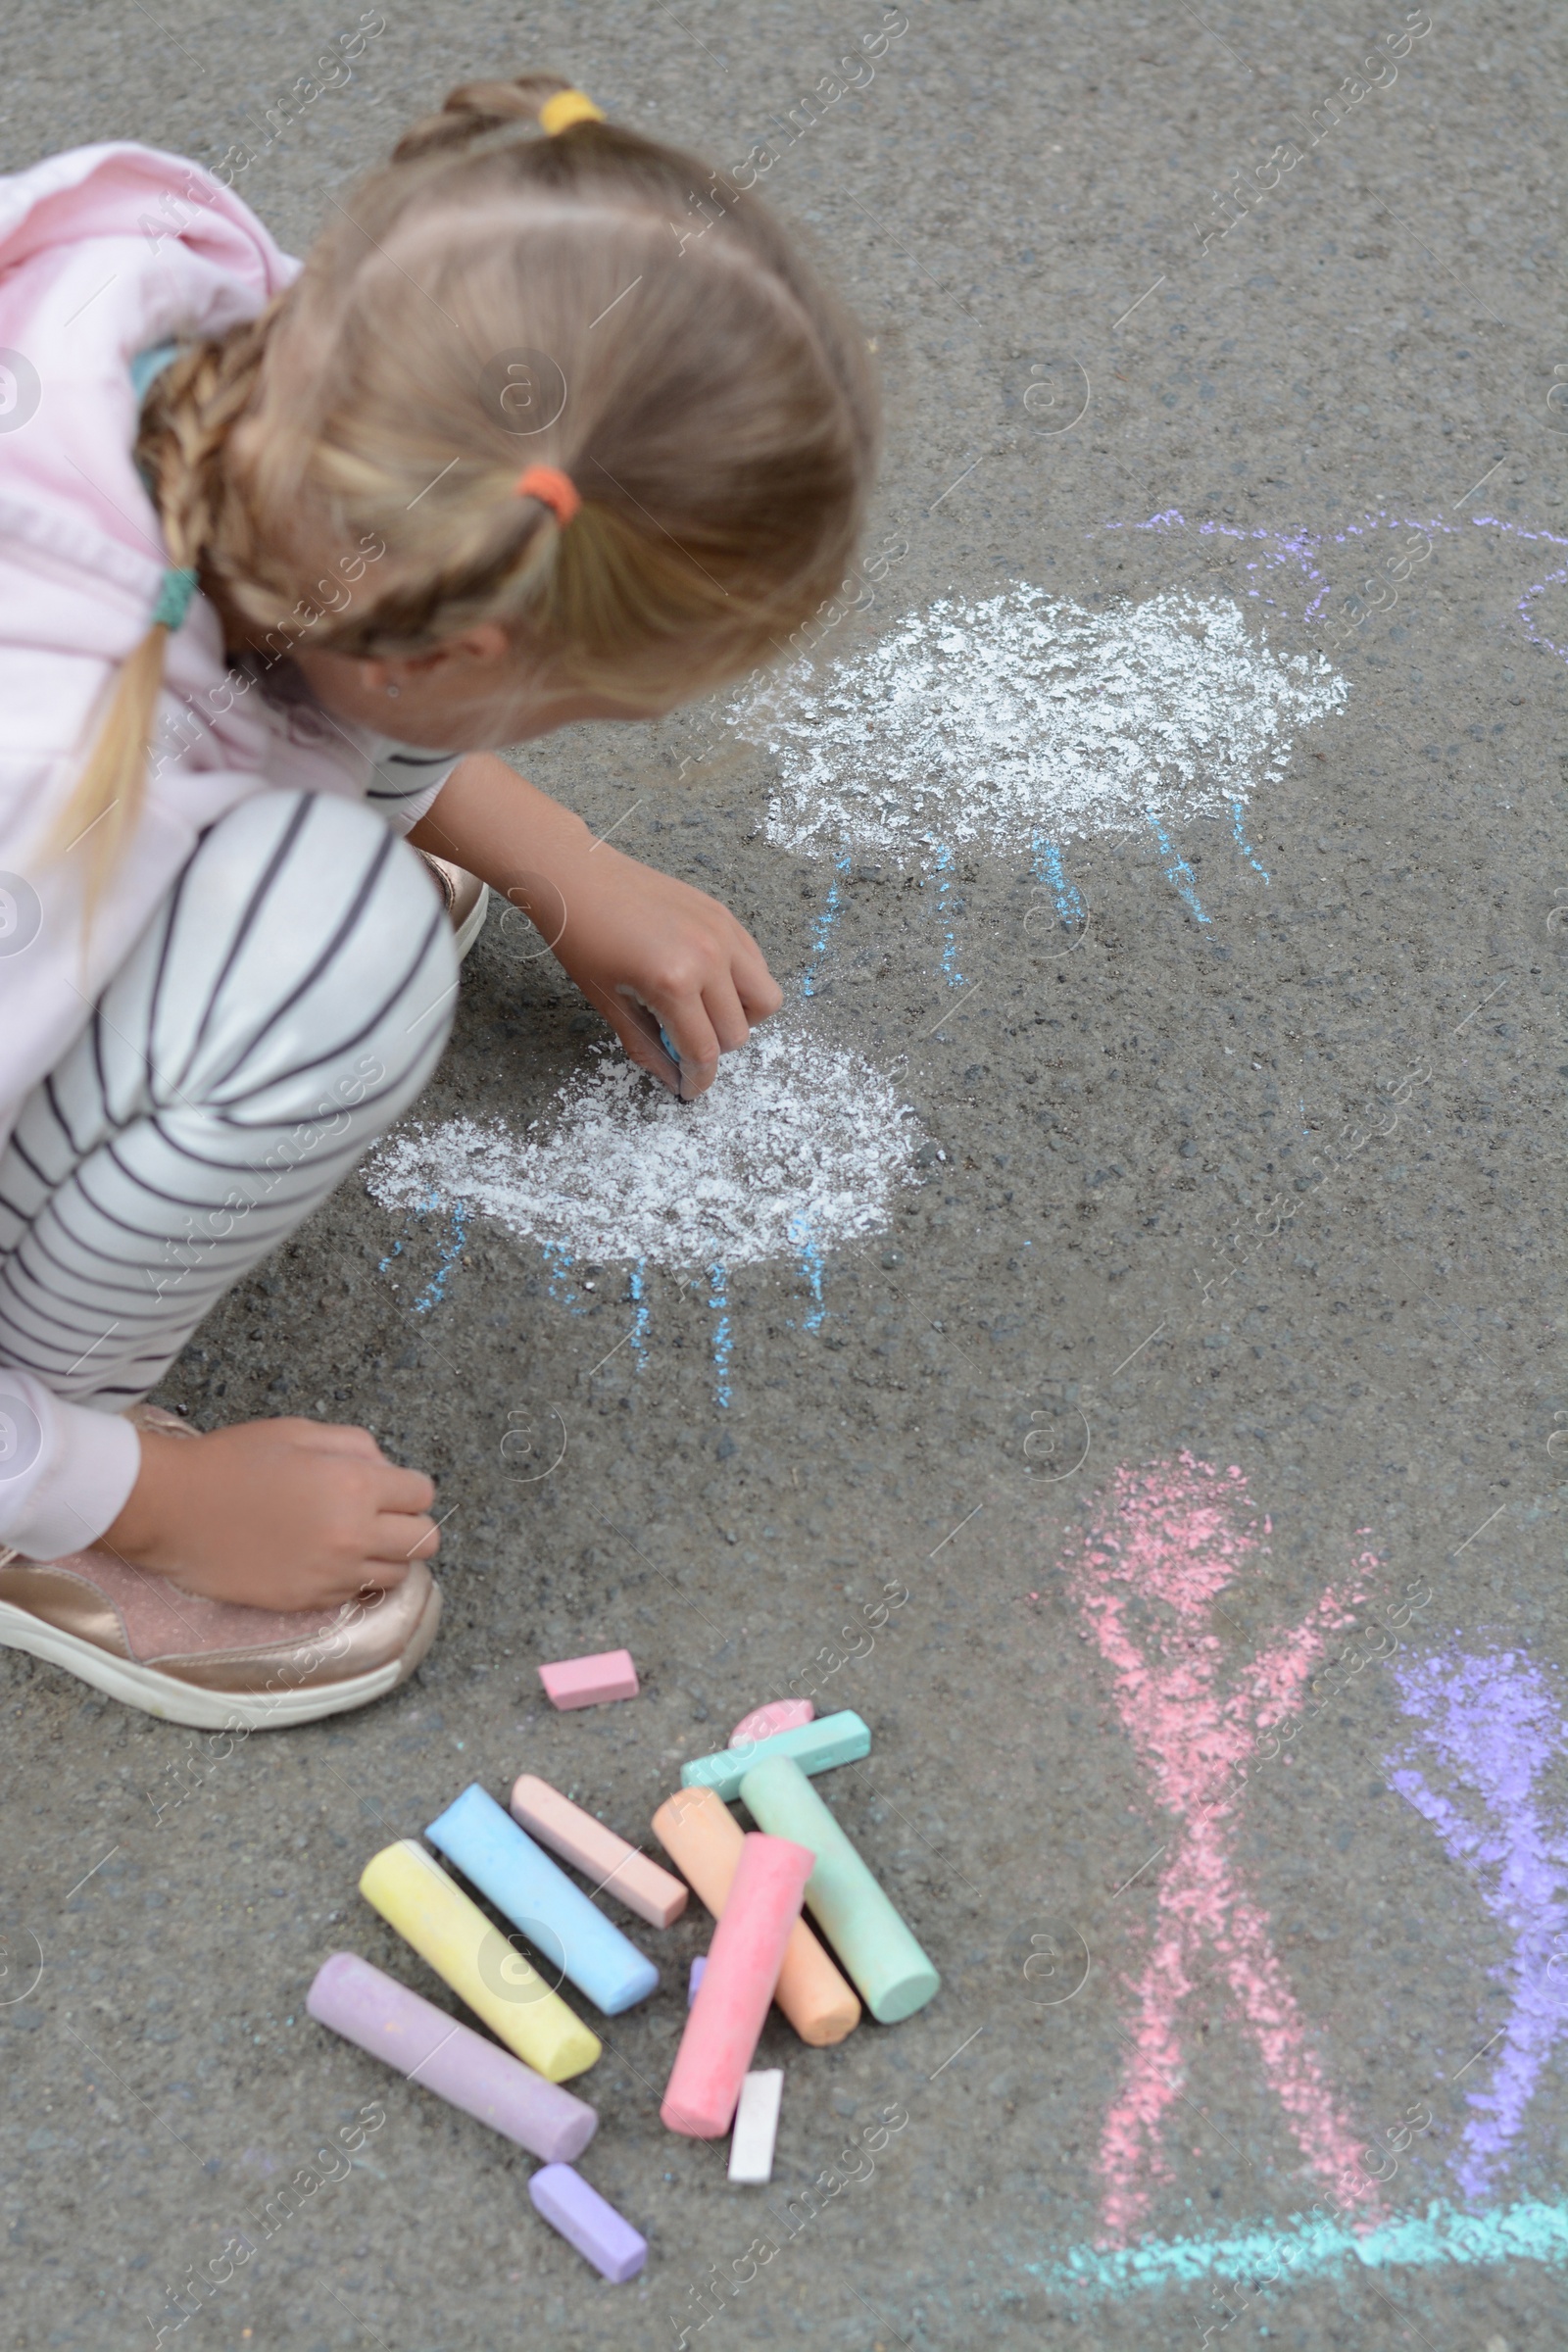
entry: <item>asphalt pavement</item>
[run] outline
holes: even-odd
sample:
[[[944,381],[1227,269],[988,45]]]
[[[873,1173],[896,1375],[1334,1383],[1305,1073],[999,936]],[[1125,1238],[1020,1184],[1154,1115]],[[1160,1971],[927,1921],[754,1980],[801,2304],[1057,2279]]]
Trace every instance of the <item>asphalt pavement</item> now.
[[[200,1425],[282,1410],[358,1420],[440,1480],[445,1627],[414,1682],[363,1715],[225,1746],[99,1700],[54,1669],[0,1656],[10,1769],[4,1942],[6,2346],[473,2352],[481,2345],[1162,2348],[1201,2342],[1544,2352],[1566,2333],[1568,1813],[1563,1539],[1568,1422],[1559,1282],[1568,914],[1568,341],[1562,337],[1564,22],[1539,1],[1461,12],[1003,5],[444,5],[345,15],[114,0],[60,13],[27,2],[4,29],[4,166],[120,136],[211,162],[245,146],[239,190],[295,252],[406,122],[462,78],[544,67],[764,192],[852,301],[883,372],[888,449],[861,570],[769,703],[725,699],[649,730],[578,729],[530,750],[526,771],[629,851],[713,890],[754,928],[787,993],[776,1035],[678,1132],[616,1077],[603,1029],[519,918],[493,914],[466,965],[453,1044],[413,1119],[404,1190],[360,1173],[211,1319],[159,1395]],[[537,1772],[637,1841],[688,1760],[791,1686],[870,1725],[871,1754],[818,1784],[943,1975],[929,2007],[812,2051],[774,2013],[758,2058],[786,2075],[773,2184],[747,2188],[658,2119],[707,1917],[630,1931],[662,1964],[661,1992],[605,2028],[584,2174],[650,2241],[641,2277],[607,2285],[530,2209],[527,2157],[313,2024],[304,1993],[326,1952],[349,1948],[457,2007],[355,1891],[368,1854],[480,1785]],[[637,1700],[558,1716],[536,1664],[625,1644],[643,1682]],[[459,1119],[522,1172],[501,1206],[448,1182]],[[367,30],[347,84],[303,96],[325,41]],[[315,2156],[362,2120],[351,2163]]]

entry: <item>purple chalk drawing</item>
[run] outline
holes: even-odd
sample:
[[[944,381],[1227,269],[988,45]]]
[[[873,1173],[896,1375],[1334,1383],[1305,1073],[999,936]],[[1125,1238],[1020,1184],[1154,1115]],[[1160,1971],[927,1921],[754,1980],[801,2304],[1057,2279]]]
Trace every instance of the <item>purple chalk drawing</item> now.
[[[1390,1776],[1390,1783],[1432,1826],[1451,1858],[1474,1874],[1483,1902],[1513,1939],[1512,1957],[1490,1972],[1512,1988],[1512,2011],[1491,2046],[1498,2049],[1490,2078],[1480,2074],[1467,2093],[1472,2115],[1451,2163],[1467,2199],[1485,2197],[1506,2165],[1541,2076],[1559,2037],[1568,2034],[1568,1967],[1558,1970],[1558,1943],[1568,1923],[1568,1838],[1562,1824],[1548,1820],[1534,1791],[1544,1772],[1568,1749],[1568,1736],[1556,1696],[1540,1668],[1514,1652],[1436,1655],[1395,1670],[1405,1713],[1422,1723],[1425,1741],[1479,1805],[1470,1810],[1432,1788],[1409,1749]]]
[[[1200,536],[1219,536],[1260,543],[1262,559],[1271,566],[1295,566],[1307,586],[1315,585],[1316,592],[1301,617],[1309,621],[1315,617],[1317,605],[1330,594],[1329,582],[1313,561],[1322,540],[1301,528],[1293,533],[1262,526],[1243,528],[1207,519],[1195,525]],[[1114,522],[1102,526],[1109,531],[1124,528],[1172,534],[1190,528],[1180,510],[1171,509],[1130,525]],[[1254,586],[1246,592],[1279,611],[1292,611],[1291,600],[1268,595],[1265,590]],[[1257,570],[1257,564],[1248,564],[1248,570]]]
[[[1544,528],[1533,529],[1494,514],[1474,514],[1457,521],[1380,511],[1341,530],[1313,532],[1302,527],[1291,532],[1264,525],[1244,527],[1206,519],[1191,527],[1179,510],[1170,509],[1131,524],[1112,522],[1101,527],[1173,534],[1195,526],[1199,534],[1259,543],[1261,561],[1276,571],[1285,566],[1286,576],[1269,581],[1281,593],[1269,595],[1267,586],[1250,586],[1245,594],[1309,624],[1318,620],[1333,588],[1317,560],[1324,549],[1371,540],[1378,531],[1411,531],[1427,537],[1463,537],[1476,528],[1499,532],[1520,543],[1568,552],[1568,536]],[[1568,649],[1545,634],[1533,608],[1547,589],[1568,583],[1568,568],[1555,569],[1528,587],[1515,605],[1530,642],[1568,662]],[[1313,592],[1298,614],[1287,590],[1292,571],[1299,575],[1297,595],[1303,584]],[[1253,572],[1259,566],[1250,562],[1245,568]]]

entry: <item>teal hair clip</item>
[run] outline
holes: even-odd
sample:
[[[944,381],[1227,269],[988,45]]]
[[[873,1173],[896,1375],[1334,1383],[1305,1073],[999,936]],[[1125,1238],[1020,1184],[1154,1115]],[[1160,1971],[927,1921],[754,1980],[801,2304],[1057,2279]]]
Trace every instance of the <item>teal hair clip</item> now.
[[[197,571],[192,567],[170,567],[165,570],[152,616],[152,625],[163,625],[172,632],[182,625],[197,588]]]

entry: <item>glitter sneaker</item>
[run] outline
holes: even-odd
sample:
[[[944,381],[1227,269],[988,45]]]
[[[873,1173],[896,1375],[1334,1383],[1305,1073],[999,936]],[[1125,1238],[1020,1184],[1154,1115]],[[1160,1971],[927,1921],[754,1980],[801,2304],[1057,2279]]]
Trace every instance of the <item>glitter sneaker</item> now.
[[[487,885],[459,865],[421,850],[420,855],[440,889],[456,937],[457,954],[460,960],[468,953],[485,921],[488,908],[489,891]]]
[[[60,1666],[109,1695],[166,1720],[202,1730],[285,1729],[361,1706],[396,1688],[414,1672],[435,1639],[442,1597],[423,1561],[415,1561],[399,1587],[318,1611],[276,1612],[199,1596],[98,1546],[43,1563],[0,1547],[0,1643]],[[142,1405],[134,1413],[139,1425],[187,1435],[186,1425],[159,1408]]]

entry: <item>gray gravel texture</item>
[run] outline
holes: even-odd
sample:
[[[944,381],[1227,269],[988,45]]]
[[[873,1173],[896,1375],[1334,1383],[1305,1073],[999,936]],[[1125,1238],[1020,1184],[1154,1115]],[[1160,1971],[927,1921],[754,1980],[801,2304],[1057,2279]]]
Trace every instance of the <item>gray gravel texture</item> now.
[[[1261,632],[1251,532],[1309,533],[1332,596],[1312,625],[1304,594],[1265,616],[1285,652],[1327,646],[1349,686],[1345,711],[1298,737],[1289,773],[1229,821],[1192,823],[1177,842],[1200,925],[1146,833],[1076,845],[1069,866],[1091,923],[1024,923],[1050,902],[1027,853],[961,858],[939,917],[914,861],[855,869],[815,959],[816,1030],[894,1073],[929,1140],[886,1232],[830,1259],[813,1297],[792,1263],[741,1267],[729,1282],[731,1403],[721,1405],[706,1277],[652,1282],[647,1367],[628,1349],[625,1265],[576,1266],[569,1281],[534,1249],[475,1219],[435,1304],[416,1310],[453,1251],[441,1217],[386,1211],[354,1179],[214,1317],[161,1400],[196,1423],[298,1409],[359,1419],[442,1482],[445,1626],[414,1683],[362,1716],[254,1740],[232,1754],[92,1696],[55,1670],[1,1658],[11,1791],[2,2006],[9,2240],[0,2344],[452,2352],[503,2343],[1108,2347],[1255,2341],[1517,2352],[1562,2340],[1563,2274],[1544,2262],[1410,2262],[1337,2272],[1252,2253],[1213,2275],[1107,2295],[1064,2290],[1052,2272],[1101,2231],[1101,2140],[1177,1834],[1114,1708],[1110,1672],[1080,1635],[1060,1562],[1117,1466],[1200,1458],[1243,1469],[1273,1544],[1215,1628],[1236,1675],[1367,1551],[1361,1625],[1402,1626],[1403,1653],[1335,1681],[1293,1768],[1257,1774],[1229,1835],[1312,2046],[1368,2146],[1428,2106],[1386,2189],[1391,2210],[1460,2204],[1451,2163],[1491,2058],[1458,2072],[1507,2023],[1510,1934],[1388,1777],[1408,1733],[1395,1672],[1429,1649],[1529,1650],[1549,1680],[1568,1635],[1556,1431],[1568,1421],[1552,1241],[1564,1153],[1563,20],[1543,4],[1439,14],[1273,190],[1259,166],[1405,20],[1394,7],[910,6],[872,83],[786,141],[789,110],[883,21],[877,3],[421,9],[390,0],[348,86],[278,119],[240,186],[282,240],[302,251],[332,198],[455,80],[549,65],[577,76],[615,115],[730,164],[773,141],[764,189],[812,245],[878,343],[890,427],[872,538],[909,552],[837,644],[850,651],[942,594],[992,595],[1021,580],[1102,612],[1166,590],[1236,599]],[[707,1939],[695,1915],[642,1935],[668,1962],[664,1990],[610,2028],[583,2170],[649,2237],[645,2274],[629,2287],[600,2283],[531,2214],[526,2160],[305,2016],[312,1974],[346,1945],[446,1998],[355,1892],[365,1859],[471,1780],[500,1793],[531,1768],[635,1838],[682,1759],[813,1671],[875,1734],[827,1792],[945,1978],[930,2009],[812,2053],[775,2016],[759,2061],[786,2069],[772,2191],[729,2187],[721,2150],[681,2141],[658,2124],[690,1957]],[[126,135],[208,160],[235,142],[354,19],[300,6],[15,8],[5,32],[5,163]],[[582,730],[536,748],[529,771],[618,842],[725,898],[756,930],[794,1003],[832,873],[768,846],[760,751],[679,763],[708,738],[701,713],[649,733]],[[1157,2240],[1285,2229],[1324,2188],[1301,2154],[1212,1950],[1200,1936],[1178,2021],[1183,2072],[1165,2126],[1167,2172],[1141,2225]],[[456,1035],[421,1113],[504,1112],[520,1124],[592,1058],[601,1026],[524,939],[492,920],[466,967]],[[1549,2059],[1484,2208],[1556,2199],[1568,2108]],[[557,1718],[541,1697],[538,1660],[625,1642],[644,1677],[636,1703]],[[371,2101],[385,2114],[347,2175],[267,2233],[266,2199]],[[895,1580],[907,1599],[872,1649],[829,1674],[842,1625]],[[1433,560],[1400,578],[1351,526],[1416,517]],[[561,1428],[560,1465],[529,1485],[507,1430]],[[205,2298],[188,2285],[238,2230],[255,2257]],[[1559,1836],[1560,1754],[1536,1749],[1542,1821]]]

